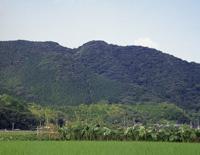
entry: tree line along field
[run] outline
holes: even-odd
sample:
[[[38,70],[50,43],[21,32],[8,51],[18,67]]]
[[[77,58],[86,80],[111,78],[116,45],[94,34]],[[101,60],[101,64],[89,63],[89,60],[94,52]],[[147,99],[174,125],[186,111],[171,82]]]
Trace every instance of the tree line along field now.
[[[1,125],[8,125],[9,129],[14,121],[16,127],[23,129],[27,129],[27,131],[21,130],[15,130],[11,131],[2,129],[0,132],[0,155],[19,155],[26,154],[30,155],[61,154],[79,155],[84,154],[89,155],[114,154],[127,155],[131,154],[142,155],[148,154],[149,155],[166,155],[196,155],[200,154],[200,145],[195,142],[200,142],[200,130],[193,128],[186,124],[190,121],[191,117],[181,109],[171,104],[161,103],[163,104],[153,105],[139,104],[134,106],[126,105],[102,103],[89,105],[85,105],[62,107],[55,109],[52,107],[44,107],[34,104],[23,104],[11,96],[3,95],[0,98],[0,108],[1,114],[0,121]],[[60,118],[62,119],[68,118],[68,122],[66,124],[62,123],[56,125],[56,121]],[[179,122],[185,122],[185,125],[177,125],[174,118],[179,118]],[[41,123],[42,130],[38,132],[34,129]],[[159,125],[155,123],[159,121]],[[186,142],[193,142],[191,143],[184,143]]]
[[[101,103],[97,104],[66,107],[61,107],[58,109],[53,109],[50,107],[43,107],[33,104],[24,104],[12,97],[7,95],[0,95],[0,127],[3,131],[0,131],[0,140],[115,140],[122,141],[120,140],[137,141],[159,141],[182,142],[200,142],[200,130],[187,125],[176,124],[175,119],[179,118],[179,122],[185,121],[186,124],[192,117],[179,108],[170,104],[147,105],[139,104],[134,106],[126,105]],[[23,129],[15,132],[8,132],[11,128],[16,129]],[[40,133],[36,133],[37,126],[42,129]],[[29,131],[23,132],[24,129]],[[60,119],[60,123],[56,121]],[[66,124],[63,120],[67,120]]]
[[[140,124],[124,128],[109,128],[105,126],[101,126],[98,124],[93,125],[85,124],[75,123],[65,126],[61,127],[55,126],[51,124],[35,131],[5,131],[0,131],[0,141],[26,140],[28,141],[33,140],[48,140],[71,141],[75,141],[73,140],[80,141],[152,141],[173,142],[200,142],[200,129],[194,129],[189,126],[185,125],[178,126],[172,125],[153,125],[145,126]]]
[[[60,142],[56,141],[6,141],[0,143],[0,155],[62,155],[66,154],[73,155],[126,155],[181,155],[200,155],[200,145],[196,143],[176,143],[154,142],[125,142],[107,141],[103,141],[99,142],[95,141],[64,141]]]
[[[49,106],[42,106],[38,104],[25,102],[14,97],[4,94],[0,96],[0,129],[4,129],[11,130],[12,128],[16,129],[27,130],[35,130],[39,126],[44,125],[48,121],[49,123],[62,125],[66,122],[81,122],[86,123],[99,124],[110,127],[113,126],[122,127],[126,126],[131,126],[136,123],[149,124],[162,124],[167,122],[175,124],[190,124],[190,122],[197,126],[200,118],[200,114],[190,111],[186,111],[180,108],[173,104],[165,103],[138,103],[134,105],[122,104],[110,104],[106,101],[102,101],[97,103],[88,105],[84,104],[77,106],[59,106],[55,107]]]

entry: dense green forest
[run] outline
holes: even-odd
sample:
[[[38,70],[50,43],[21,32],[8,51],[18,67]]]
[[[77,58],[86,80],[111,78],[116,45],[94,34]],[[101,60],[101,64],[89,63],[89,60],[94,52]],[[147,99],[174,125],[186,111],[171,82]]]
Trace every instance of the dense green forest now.
[[[17,100],[10,96],[6,95],[0,95],[0,129],[10,129],[14,128],[21,129],[31,129],[36,126],[38,120],[36,116],[31,113],[26,104],[17,101]]]
[[[139,102],[159,103],[164,102],[173,103],[186,110],[192,110],[198,113],[200,106],[200,65],[196,63],[190,63],[170,55],[161,52],[154,49],[138,46],[120,46],[109,44],[103,41],[92,41],[74,49],[65,48],[54,42],[34,42],[20,40],[16,41],[0,41],[0,94],[6,93],[20,98],[29,102],[36,102],[41,104],[58,105],[75,105],[96,103],[102,100],[106,100],[110,103],[135,104]]]
[[[139,141],[159,141],[182,142],[200,142],[200,129],[190,127],[195,125],[195,119],[198,118],[195,114],[187,113],[182,109],[170,103],[138,103],[134,105],[122,104],[112,104],[107,101],[103,101],[93,104],[83,104],[76,106],[42,106],[35,103],[28,103],[22,100],[16,98],[5,94],[0,95],[0,129],[17,130],[15,129],[30,130],[34,131],[0,131],[0,140],[107,140],[130,141],[134,140]]]
[[[50,107],[38,105],[34,103],[27,103],[11,96],[4,94],[0,96],[0,129],[13,129],[36,130],[37,126],[47,126],[52,127],[46,131],[48,133],[40,133],[40,135],[33,132],[27,133],[20,132],[12,133],[6,132],[0,133],[0,140],[42,140],[40,139],[48,140],[125,140],[170,141],[182,142],[189,141],[200,141],[200,130],[192,129],[187,125],[180,125],[183,124],[188,124],[193,119],[181,109],[174,105],[165,103],[155,104],[138,103],[137,105],[109,104],[107,102],[103,101],[99,103],[87,105],[83,104],[78,106]],[[176,126],[177,122],[180,124]]]
[[[68,123],[72,123],[95,124],[104,125],[110,127],[125,127],[140,123],[145,124],[164,124],[168,123],[179,124],[189,124],[191,120],[195,122],[194,115],[188,114],[182,109],[178,107],[173,104],[165,103],[161,103],[157,104],[153,103],[139,103],[135,105],[114,104],[109,104],[108,102],[104,101],[95,104],[85,105],[87,104],[82,104],[78,106],[43,106],[33,103],[28,103],[24,101],[18,100],[17,98],[4,94],[0,96],[0,129],[13,129],[11,128],[19,129],[31,129],[35,130],[37,126],[43,126],[50,123],[51,124],[62,126]]]
[[[150,125],[186,124],[195,127],[199,126],[200,110],[200,65],[196,63],[190,63],[170,55],[161,52],[154,49],[138,46],[125,46],[125,47],[109,44],[103,41],[92,41],[74,49],[63,47],[54,42],[34,42],[20,40],[16,41],[8,41],[0,42],[0,129],[13,129],[34,130],[38,127],[42,127],[50,125],[62,128],[65,134],[64,128],[78,125],[82,128],[93,127],[98,127],[102,129],[105,127],[113,130],[117,130],[123,128],[123,132],[130,127],[141,125],[148,129]]]

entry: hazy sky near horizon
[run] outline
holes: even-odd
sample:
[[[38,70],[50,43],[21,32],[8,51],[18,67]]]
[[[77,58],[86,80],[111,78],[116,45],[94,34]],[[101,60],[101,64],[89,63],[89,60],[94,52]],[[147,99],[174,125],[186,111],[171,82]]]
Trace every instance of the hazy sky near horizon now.
[[[194,61],[200,63],[200,51],[199,47],[200,43],[200,0],[0,0],[0,40],[14,40],[19,39],[41,41],[55,41],[66,47],[77,47],[90,40],[103,40],[109,43],[121,45],[142,45],[159,49],[166,53],[168,53],[188,61]]]

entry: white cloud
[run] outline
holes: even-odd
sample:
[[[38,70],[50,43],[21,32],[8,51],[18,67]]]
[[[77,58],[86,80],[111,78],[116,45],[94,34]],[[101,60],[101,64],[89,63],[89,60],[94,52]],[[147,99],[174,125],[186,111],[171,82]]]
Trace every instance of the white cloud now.
[[[144,46],[145,47],[154,48],[158,49],[159,47],[157,43],[153,41],[149,38],[147,37],[143,37],[145,38],[139,38],[134,41],[134,45]]]

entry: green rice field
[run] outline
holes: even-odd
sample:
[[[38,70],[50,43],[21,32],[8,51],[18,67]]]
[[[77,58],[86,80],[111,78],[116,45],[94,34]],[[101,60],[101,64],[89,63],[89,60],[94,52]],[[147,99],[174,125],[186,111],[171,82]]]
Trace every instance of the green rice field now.
[[[200,155],[200,144],[194,143],[175,143],[155,142],[120,142],[110,141],[106,142],[100,141],[0,141],[0,155]]]

